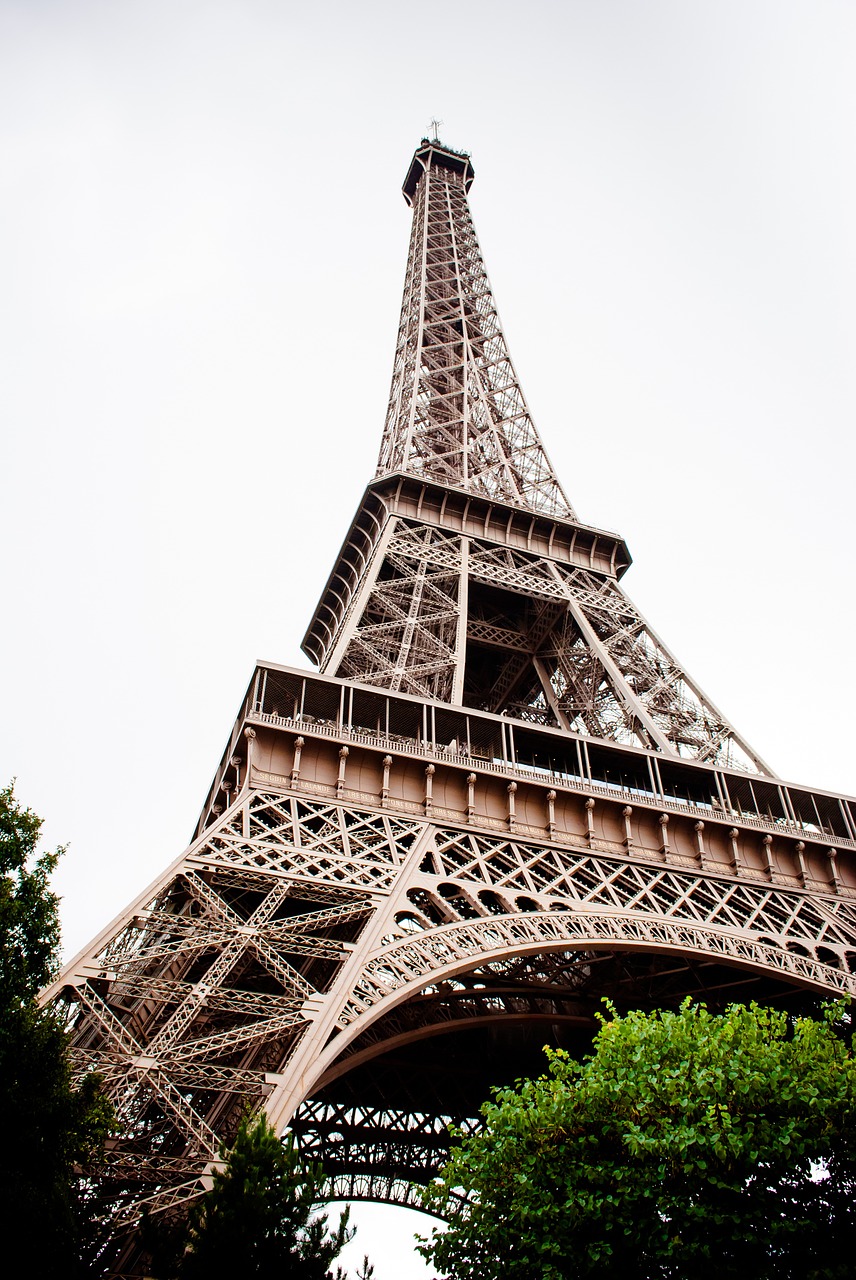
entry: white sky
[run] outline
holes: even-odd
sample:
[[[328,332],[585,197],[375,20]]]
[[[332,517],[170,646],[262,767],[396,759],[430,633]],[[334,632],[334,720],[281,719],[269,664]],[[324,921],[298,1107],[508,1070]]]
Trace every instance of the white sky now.
[[[0,402],[5,615],[0,633],[0,781],[17,774],[19,797],[45,816],[48,841],[70,843],[59,877],[67,955],[73,954],[187,843],[256,658],[306,666],[298,645],[377,455],[388,390],[410,223],[399,189],[413,149],[437,114],[444,142],[472,151],[477,176],[470,200],[513,357],[542,437],[581,519],[623,533],[636,560],[624,584],[658,631],[741,731],[784,777],[852,793],[854,591],[851,572],[856,264],[856,8],[845,0],[560,0],[297,4],[290,0],[0,0]],[[370,1251],[380,1280],[429,1275],[422,1264],[394,1259],[388,1210],[379,1237],[361,1231],[354,1254]]]

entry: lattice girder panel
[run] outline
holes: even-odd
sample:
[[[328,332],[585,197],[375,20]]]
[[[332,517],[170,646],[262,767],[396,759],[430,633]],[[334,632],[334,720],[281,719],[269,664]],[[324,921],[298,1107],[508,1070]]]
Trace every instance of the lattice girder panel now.
[[[479,888],[500,892],[513,907],[515,895],[535,896],[544,908],[565,902],[575,908],[640,911],[647,915],[745,931],[776,938],[784,948],[792,944],[835,951],[845,960],[856,951],[856,904],[838,902],[834,912],[813,895],[767,885],[617,857],[593,850],[560,849],[477,833],[435,828],[433,843],[422,862],[419,889],[449,880],[471,888],[469,896],[474,901]]]
[[[557,565],[556,571],[566,585],[571,599],[582,613],[598,641],[615,664],[627,691],[640,708],[642,720],[648,715],[663,735],[665,748],[679,756],[728,767],[771,773],[761,760],[678,663],[616,581],[583,569]]]
[[[337,674],[393,690],[450,700],[456,671],[462,659],[459,650],[461,592],[464,570],[462,540],[430,526],[397,521],[382,558],[373,565],[371,585],[363,592],[361,609],[343,643],[337,661]]]
[[[292,796],[249,790],[172,869],[61,975],[54,996],[68,1007],[72,1059],[78,1073],[100,1070],[123,1131],[113,1144],[102,1212],[114,1231],[137,1220],[143,1204],[160,1211],[198,1193],[207,1166],[217,1158],[220,1142],[229,1139],[246,1103],[259,1107],[271,1092],[296,1047],[317,1018],[342,967],[400,871],[424,825],[402,817]]]
[[[325,1175],[325,1193],[332,1198],[340,1196],[347,1188],[348,1198],[420,1206],[419,1195],[414,1193],[414,1183],[424,1185],[447,1160],[450,1146],[449,1126],[455,1125],[464,1132],[475,1132],[479,1125],[469,1117],[456,1114],[418,1113],[391,1108],[357,1107],[309,1099],[296,1113],[292,1125],[299,1149],[306,1159],[322,1165]]]
[[[551,561],[509,547],[499,546],[473,539],[470,548],[468,567],[469,576],[473,580],[496,585],[528,597],[557,600],[567,599],[567,593],[561,582],[557,580]]]
[[[280,873],[318,885],[385,891],[393,884],[397,870],[416,837],[419,825],[399,816],[359,811],[331,802],[327,804],[265,792],[253,792],[245,807],[237,811],[228,825],[219,829],[206,843],[204,856],[207,865],[245,866]],[[248,817],[248,838],[242,834]]]

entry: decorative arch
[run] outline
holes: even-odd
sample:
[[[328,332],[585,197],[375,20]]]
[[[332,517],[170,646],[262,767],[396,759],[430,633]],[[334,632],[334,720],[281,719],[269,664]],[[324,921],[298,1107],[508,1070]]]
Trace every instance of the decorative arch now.
[[[466,1132],[479,1126],[478,1108],[493,1080],[481,1079],[484,1094],[472,1095],[472,1082],[457,1080],[455,1064],[463,1033],[487,1036],[486,1047],[497,1033],[512,1052],[525,1054],[518,1074],[532,1074],[529,1054],[543,1045],[525,1032],[548,1020],[552,1029],[544,1038],[591,1036],[594,1005],[585,1010],[586,988],[603,962],[610,974],[625,967],[632,953],[649,955],[656,975],[656,957],[683,956],[693,971],[699,962],[723,969],[761,980],[762,987],[789,987],[825,996],[856,993],[856,980],[847,967],[846,929],[839,935],[830,965],[801,943],[792,951],[787,931],[776,935],[629,910],[562,909],[478,917],[425,927],[420,933],[395,932],[348,976],[349,997],[340,1012],[335,1031],[304,1078],[305,1094],[290,1123],[308,1157],[325,1165],[329,1195],[402,1204],[413,1203],[413,1184],[427,1182],[448,1159],[450,1123]],[[541,1016],[535,996],[529,1013],[517,1004],[498,1014],[491,977],[510,965],[518,977],[530,968],[536,974],[583,972],[580,1005],[560,975],[554,1015]],[[441,1051],[429,1045],[447,1032],[453,1037]],[[459,999],[472,1007],[441,1018]],[[399,1093],[401,1078],[408,1080],[404,1098]],[[391,1071],[392,1093],[382,1083]],[[409,928],[415,915],[404,909]],[[413,997],[428,995],[427,1006]]]
[[[566,909],[486,917],[458,922],[391,939],[365,963],[337,1020],[337,1033],[316,1061],[313,1084],[372,1023],[431,984],[450,980],[478,966],[526,954],[570,949],[584,951],[613,950],[689,954],[780,979],[827,996],[856,995],[856,977],[847,970],[788,947],[786,941],[703,923],[691,923],[628,911],[575,911]]]

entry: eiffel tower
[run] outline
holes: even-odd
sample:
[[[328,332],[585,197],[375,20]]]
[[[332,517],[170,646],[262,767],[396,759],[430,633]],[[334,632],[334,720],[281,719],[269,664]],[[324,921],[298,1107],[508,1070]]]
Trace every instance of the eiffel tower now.
[[[856,992],[856,800],[780,781],[672,655],[622,589],[631,558],[621,538],[577,519],[535,429],[503,336],[467,202],[474,174],[469,156],[423,138],[402,186],[413,222],[389,403],[379,459],[302,643],[318,674],[263,662],[255,670],[188,849],[69,965],[43,997],[65,1010],[77,1071],[99,1070],[122,1122],[99,1183],[107,1274],[137,1275],[145,1265],[136,1234],[142,1212],[179,1213],[208,1186],[221,1142],[231,1139],[245,1107],[264,1108],[279,1131],[291,1126],[304,1150],[324,1165],[331,1197],[407,1203],[445,1160],[448,1123],[470,1126],[491,1085],[539,1070],[545,1041],[584,1051],[604,994],[620,1008],[671,1006],[689,994],[713,1006],[751,997],[793,1009],[818,996]]]

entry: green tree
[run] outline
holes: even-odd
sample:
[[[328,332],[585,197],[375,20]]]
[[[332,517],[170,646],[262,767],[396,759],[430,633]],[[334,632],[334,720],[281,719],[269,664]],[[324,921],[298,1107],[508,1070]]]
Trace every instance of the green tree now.
[[[337,1225],[331,1231],[326,1216],[315,1211],[322,1176],[320,1170],[302,1161],[291,1137],[281,1142],[263,1112],[254,1118],[243,1117],[232,1149],[222,1148],[224,1168],[214,1173],[214,1186],[197,1202],[184,1233],[165,1242],[153,1219],[147,1227],[153,1255],[153,1269],[163,1276],[179,1275],[180,1280],[232,1280],[236,1277],[282,1277],[291,1280],[345,1280],[341,1269],[331,1270],[334,1261],[353,1234],[348,1227],[348,1209],[341,1214]],[[372,1275],[366,1260],[363,1275]]]
[[[606,1275],[631,1280],[738,1277],[754,1280],[851,1276],[856,1255],[856,1219],[851,1206],[856,1183],[856,1061],[842,1034],[843,1005],[828,1008],[821,1019],[796,1018],[761,1007],[732,1005],[718,1017],[687,1000],[678,1011],[604,1017],[591,1055],[581,1063],[548,1049],[549,1074],[500,1091],[483,1108],[484,1130],[459,1142],[440,1180],[426,1191],[426,1207],[451,1223],[422,1242],[420,1250],[448,1280],[562,1280]]]
[[[25,1241],[28,1276],[84,1275],[88,1235],[85,1187],[77,1166],[96,1157],[109,1130],[112,1112],[101,1094],[97,1077],[89,1076],[75,1089],[67,1054],[67,1038],[60,1018],[53,1011],[38,1009],[37,992],[56,973],[60,937],[57,898],[48,885],[63,849],[37,854],[42,819],[16,802],[12,784],[0,790],[0,1134],[0,1219],[5,1239]]]

